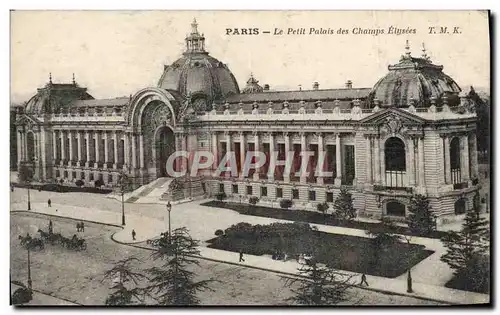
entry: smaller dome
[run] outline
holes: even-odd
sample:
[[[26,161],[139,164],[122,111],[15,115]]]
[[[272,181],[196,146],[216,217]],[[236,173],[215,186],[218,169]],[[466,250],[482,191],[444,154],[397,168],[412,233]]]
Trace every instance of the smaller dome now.
[[[242,93],[256,93],[263,92],[263,87],[258,84],[259,81],[254,78],[253,75],[252,73],[247,81],[247,84],[245,88],[242,91]]]
[[[383,107],[407,107],[411,104],[417,107],[428,107],[434,104],[439,106],[446,102],[451,106],[458,105],[460,101],[458,95],[461,90],[457,83],[450,77],[443,72],[443,66],[433,64],[427,55],[424,46],[422,58],[417,58],[410,55],[408,41],[405,55],[401,56],[399,63],[394,65],[388,65],[389,73],[378,81],[373,88],[369,95],[367,104],[372,107],[378,104]]]

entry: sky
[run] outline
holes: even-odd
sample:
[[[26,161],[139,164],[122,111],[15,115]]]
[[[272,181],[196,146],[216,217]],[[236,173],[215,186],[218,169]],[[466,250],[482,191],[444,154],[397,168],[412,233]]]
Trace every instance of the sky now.
[[[272,89],[310,89],[316,80],[322,88],[340,88],[348,80],[353,80],[353,87],[371,87],[388,72],[387,65],[396,63],[404,52],[407,39],[413,56],[420,56],[422,41],[433,63],[444,65],[444,72],[451,76],[465,90],[471,85],[488,90],[490,81],[490,52],[488,18],[486,12],[472,11],[170,11],[11,11],[11,102],[25,101],[48,82],[49,71],[55,83],[70,83],[74,72],[78,84],[88,88],[89,93],[96,98],[109,98],[130,95],[143,88],[156,85],[163,71],[163,65],[173,63],[184,51],[184,39],[190,31],[193,18],[197,19],[199,32],[205,35],[207,49],[212,56],[227,64],[242,89],[251,72],[262,84],[269,84]],[[226,35],[226,28],[259,28],[260,35]],[[416,30],[414,34],[386,34],[390,26],[405,29]],[[354,29],[384,30],[384,34],[353,34]],[[447,28],[449,34],[428,34],[431,26]],[[289,28],[297,31],[295,35],[272,35],[274,28],[283,29],[286,34]],[[310,28],[331,30],[333,34],[309,35]],[[348,34],[336,34],[339,28],[347,30]],[[453,34],[453,27],[459,27],[460,33]],[[263,30],[269,30],[272,34],[262,34]],[[307,34],[299,35],[301,27]]]

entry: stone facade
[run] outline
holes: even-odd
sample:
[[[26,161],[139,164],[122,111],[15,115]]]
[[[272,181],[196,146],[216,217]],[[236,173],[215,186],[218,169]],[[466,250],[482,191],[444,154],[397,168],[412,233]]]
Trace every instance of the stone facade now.
[[[209,196],[222,191],[235,198],[257,196],[263,201],[276,202],[283,198],[293,200],[296,206],[314,209],[318,202],[333,203],[341,186],[346,186],[353,194],[355,207],[360,215],[378,218],[384,215],[404,218],[406,212],[398,212],[398,207],[407,205],[412,194],[419,193],[429,197],[434,211],[441,217],[451,217],[469,207],[478,190],[476,115],[458,96],[458,85],[447,76],[441,74],[442,66],[433,65],[428,58],[414,58],[407,52],[397,65],[389,67],[390,75],[377,83],[373,89],[353,89],[351,81],[345,89],[320,90],[316,81],[312,90],[286,91],[270,91],[268,86],[261,88],[253,77],[248,81],[252,86],[240,94],[236,81],[218,83],[213,78],[233,77],[226,66],[210,56],[210,63],[199,63],[209,55],[204,49],[204,38],[197,33],[197,24],[193,23],[180,69],[176,64],[166,67],[158,87],[144,88],[129,97],[103,100],[96,100],[74,81],[70,84],[55,84],[51,80],[17,112],[17,163],[32,168],[36,180],[49,182],[63,178],[68,185],[80,179],[90,186],[99,178],[110,187],[117,185],[120,174],[125,173],[137,187],[167,175],[164,165],[169,156],[176,151],[211,151],[220,159],[228,151],[234,151],[239,171],[248,151],[268,152],[313,151],[310,168],[315,169],[319,156],[327,155],[323,168],[334,176],[282,176],[280,171],[268,175],[269,162],[248,177],[212,176],[218,163],[196,175]],[[431,69],[429,73],[438,73],[436,79],[429,79],[429,92],[412,95],[400,90],[400,86],[412,86],[413,78],[398,77],[397,71],[408,70],[417,72]],[[386,94],[389,85],[397,104],[383,104],[376,96]],[[168,89],[161,86],[172,85],[176,75],[184,82],[182,90]],[[189,169],[189,164],[181,161],[176,164],[176,170]],[[295,167],[300,161],[296,155],[293,159]],[[213,74],[208,85],[206,73]]]

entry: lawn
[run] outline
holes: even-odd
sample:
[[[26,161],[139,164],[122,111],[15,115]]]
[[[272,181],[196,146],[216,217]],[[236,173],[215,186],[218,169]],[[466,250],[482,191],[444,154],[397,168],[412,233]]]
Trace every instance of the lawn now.
[[[303,222],[351,228],[365,230],[371,230],[374,228],[383,228],[383,224],[358,221],[343,221],[335,219],[332,215],[325,215],[319,212],[304,210],[289,210],[253,205],[242,204],[238,203],[213,200],[200,204],[203,206],[215,207],[233,210],[241,214],[265,217],[299,222]],[[395,226],[393,233],[419,236],[414,234],[406,227],[400,226]],[[445,233],[441,231],[432,231],[430,234],[425,236],[426,237],[439,239],[445,235]]]
[[[233,226],[226,230],[224,235],[209,240],[209,247],[224,250],[237,252],[241,250],[245,253],[256,255],[272,255],[279,251],[287,253],[291,258],[296,258],[301,253],[310,253],[316,258],[318,262],[323,263],[332,268],[377,276],[393,278],[401,275],[410,267],[415,265],[433,253],[433,251],[425,250],[424,246],[402,243],[398,243],[386,248],[377,248],[369,238],[327,233],[310,229],[307,224],[290,223],[261,226],[263,225],[252,226],[246,223],[240,223],[238,229]],[[285,225],[294,226],[301,226],[284,233],[275,231],[285,231],[281,227]]]

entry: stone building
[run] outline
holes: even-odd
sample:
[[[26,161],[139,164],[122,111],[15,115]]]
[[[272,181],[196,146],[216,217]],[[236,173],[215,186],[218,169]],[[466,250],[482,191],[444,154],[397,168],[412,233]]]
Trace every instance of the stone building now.
[[[165,67],[157,86],[142,89],[127,97],[108,99],[94,99],[85,88],[74,82],[64,85],[50,81],[36,93],[17,114],[18,163],[34,169],[35,179],[48,182],[63,178],[69,184],[80,178],[88,185],[101,178],[109,186],[116,185],[123,172],[138,186],[146,184],[167,176],[165,162],[174,151],[213,151],[220,160],[227,151],[235,151],[238,171],[242,168],[244,157],[248,151],[278,152],[278,159],[285,159],[285,152],[293,151],[292,170],[298,170],[301,150],[316,152],[309,162],[312,170],[322,153],[326,153],[323,169],[333,173],[328,177],[309,175],[284,175],[283,166],[278,166],[273,174],[268,174],[270,161],[247,177],[211,176],[217,165],[196,175],[196,181],[208,196],[223,191],[229,196],[257,196],[263,201],[272,202],[284,198],[293,200],[296,206],[313,209],[317,202],[334,202],[341,186],[346,186],[353,194],[355,207],[360,215],[379,218],[383,215],[404,219],[410,195],[418,193],[427,195],[436,214],[448,220],[470,208],[478,190],[478,170],[476,146],[476,116],[473,105],[453,79],[443,73],[443,66],[433,64],[425,52],[418,58],[411,55],[408,45],[405,53],[372,88],[354,88],[351,80],[341,89],[320,89],[318,81],[312,84],[312,89],[292,91],[273,91],[267,84],[262,87],[252,75],[242,91],[227,65],[209,55],[205,48],[205,37],[198,32],[195,20],[181,58]],[[190,168],[184,160],[176,164],[178,169]]]

